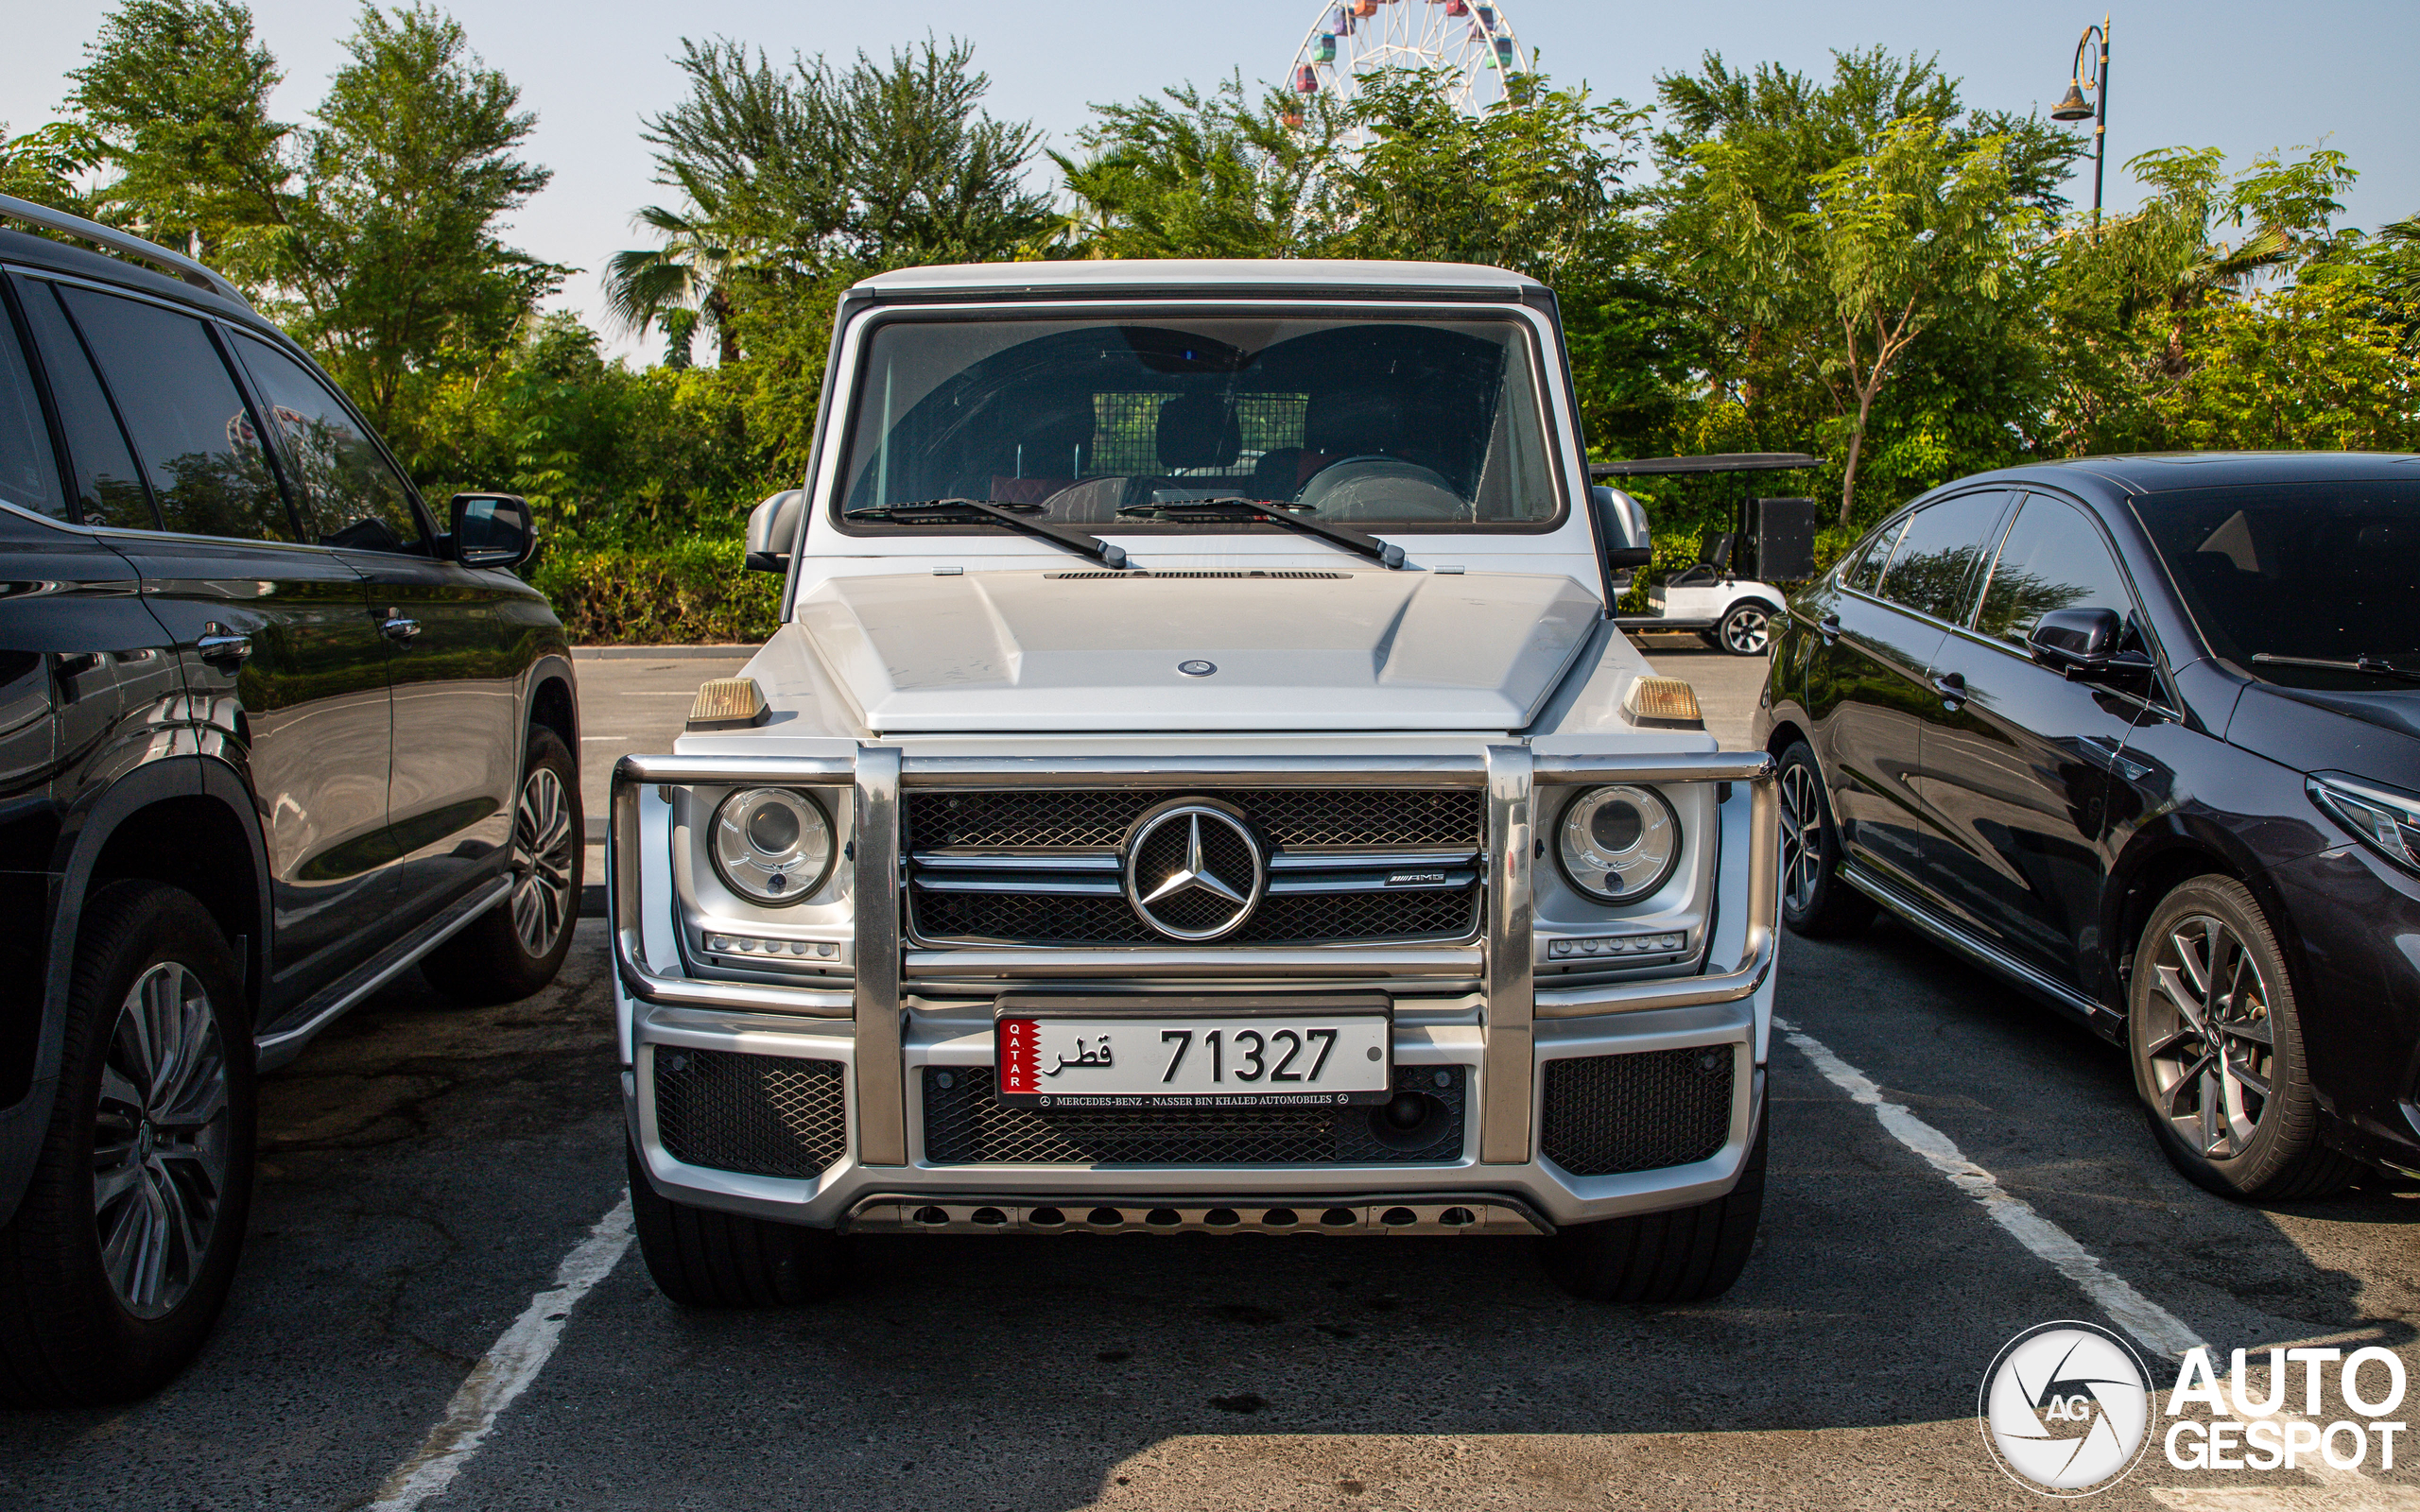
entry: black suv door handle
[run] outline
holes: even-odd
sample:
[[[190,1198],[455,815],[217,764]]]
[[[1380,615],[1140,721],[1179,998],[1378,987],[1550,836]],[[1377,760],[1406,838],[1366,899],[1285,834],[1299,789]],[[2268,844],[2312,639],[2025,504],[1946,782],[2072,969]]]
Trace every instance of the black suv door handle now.
[[[1952,672],[1932,678],[1931,686],[1941,696],[1944,709],[1955,713],[1968,698],[1967,685],[1962,674]]]
[[[421,627],[416,620],[390,616],[380,624],[380,631],[393,641],[407,642],[420,633]]]
[[[1816,623],[1815,628],[1826,646],[1834,644],[1841,634],[1841,625],[1838,613],[1827,613]]]
[[[205,625],[196,645],[197,653],[203,662],[216,665],[228,666],[239,665],[252,654],[252,644],[249,634],[240,633],[222,624],[212,622]]]

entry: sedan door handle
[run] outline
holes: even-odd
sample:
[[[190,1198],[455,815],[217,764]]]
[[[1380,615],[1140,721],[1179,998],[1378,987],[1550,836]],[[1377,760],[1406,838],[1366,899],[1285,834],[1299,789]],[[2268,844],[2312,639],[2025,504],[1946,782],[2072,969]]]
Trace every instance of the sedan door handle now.
[[[1837,641],[1841,631],[1841,623],[1837,613],[1827,613],[1816,623],[1815,629],[1825,644],[1830,645]]]
[[[399,642],[408,642],[420,633],[421,627],[416,620],[399,617],[389,617],[381,623],[380,631],[390,639]]]
[[[224,625],[213,622],[205,625],[196,645],[197,654],[204,662],[228,667],[239,665],[252,654],[252,643],[249,634],[238,632]]]
[[[1941,696],[1944,709],[1955,713],[1969,697],[1967,686],[1962,674],[1953,672],[1931,678],[1931,686]]]

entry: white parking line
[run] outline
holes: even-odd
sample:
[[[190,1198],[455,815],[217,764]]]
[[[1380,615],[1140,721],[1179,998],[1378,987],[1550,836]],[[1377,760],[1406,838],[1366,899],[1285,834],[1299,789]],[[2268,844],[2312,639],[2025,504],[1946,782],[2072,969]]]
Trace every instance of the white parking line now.
[[[1886,1101],[1872,1079],[1795,1026],[1776,1017],[1773,1023],[1827,1080],[1874,1111],[1886,1130],[1979,1204],[1995,1222],[2029,1250],[2078,1284],[2097,1306],[2156,1355],[2174,1361],[2194,1347],[2209,1348],[2194,1330],[2104,1267],[2069,1234],[2002,1187],[1994,1176],[1966,1158],[1952,1140],[1899,1104]],[[2152,1498],[2178,1512],[2287,1512],[2313,1505],[2304,1487],[2256,1486],[2236,1487],[2149,1488]],[[2420,1508],[2420,1499],[2408,1487],[2377,1486],[2361,1470],[2338,1469],[2322,1463],[2295,1468],[2336,1494],[2325,1503],[2331,1508]]]
[[[552,1288],[538,1293],[476,1364],[420,1448],[388,1476],[368,1512],[410,1512],[446,1488],[478,1449],[499,1414],[531,1383],[555,1349],[570,1311],[595,1284],[610,1274],[629,1247],[632,1231],[631,1203],[627,1194],[561,1262]]]
[[[2204,1341],[2188,1326],[2106,1269],[2071,1236],[2005,1190],[1990,1173],[1968,1160],[1951,1140],[1899,1104],[1885,1101],[1876,1084],[1817,1040],[1776,1018],[1774,1024],[1824,1076],[1860,1104],[1873,1108],[1884,1128],[1981,1206],[1994,1221],[2031,1252],[2077,1283],[2097,1305],[2155,1354],[2173,1360]]]

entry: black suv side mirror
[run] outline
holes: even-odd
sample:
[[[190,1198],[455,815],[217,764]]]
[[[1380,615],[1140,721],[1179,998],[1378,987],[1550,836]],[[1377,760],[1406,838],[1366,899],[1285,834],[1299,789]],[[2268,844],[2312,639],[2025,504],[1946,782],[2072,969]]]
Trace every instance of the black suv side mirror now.
[[[488,493],[459,493],[451,498],[452,549],[457,562],[467,568],[514,568],[526,563],[535,552],[538,537],[529,505],[521,496]]]
[[[2043,613],[2027,639],[2031,660],[2070,680],[2110,681],[2137,677],[2152,670],[2150,659],[2139,651],[2118,650],[2124,632],[2124,623],[2113,610],[2052,610]]]

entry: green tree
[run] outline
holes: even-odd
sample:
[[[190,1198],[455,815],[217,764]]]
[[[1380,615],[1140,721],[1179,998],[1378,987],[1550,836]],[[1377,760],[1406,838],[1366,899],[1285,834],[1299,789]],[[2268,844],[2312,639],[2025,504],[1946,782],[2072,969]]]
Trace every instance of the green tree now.
[[[802,57],[781,70],[735,41],[685,42],[679,64],[690,79],[687,98],[648,121],[644,138],[655,150],[658,181],[682,192],[686,207],[649,215],[666,235],[662,246],[617,258],[617,297],[634,313],[693,300],[704,304],[723,342],[723,360],[745,374],[740,401],[752,433],[783,469],[802,465],[809,447],[834,301],[850,282],[887,267],[1032,255],[1054,222],[1047,198],[1023,186],[1040,139],[1029,124],[997,121],[980,108],[989,78],[974,67],[971,43],[925,42],[878,62],[861,53],[847,68]]]
[[[730,286],[740,266],[740,253],[708,218],[651,206],[643,208],[633,219],[661,234],[659,246],[617,251],[607,263],[604,284],[609,310],[633,335],[644,337],[651,326],[661,323],[666,335],[666,365],[677,369],[690,367],[693,335],[701,318],[718,339],[722,363],[735,363],[739,356],[736,335],[730,317]]]
[[[282,76],[268,46],[254,38],[251,11],[232,0],[126,0],[105,18],[81,67],[71,71],[67,103],[98,145],[99,164],[115,173],[92,198],[99,215],[257,285],[272,277],[293,172],[286,154],[291,127],[271,117],[267,101]]]
[[[106,146],[78,121],[55,121],[20,136],[9,137],[6,123],[0,123],[0,193],[88,216],[95,208],[75,180],[102,163]]]
[[[1207,94],[1186,84],[1137,102],[1094,105],[1094,120],[1078,133],[1083,158],[1050,153],[1077,207],[1061,227],[1063,243],[1077,256],[1104,258],[1233,257],[1277,258],[1304,256],[1320,232],[1314,196],[1340,124],[1322,97],[1305,107],[1272,93],[1254,103],[1237,74]]]
[[[501,348],[569,269],[545,264],[500,242],[496,224],[547,183],[550,172],[517,156],[535,117],[516,111],[519,89],[471,53],[461,25],[424,7],[384,11],[365,6],[307,139],[305,192],[294,209],[284,270],[292,289],[295,320],[383,427],[398,418],[413,381]]]

